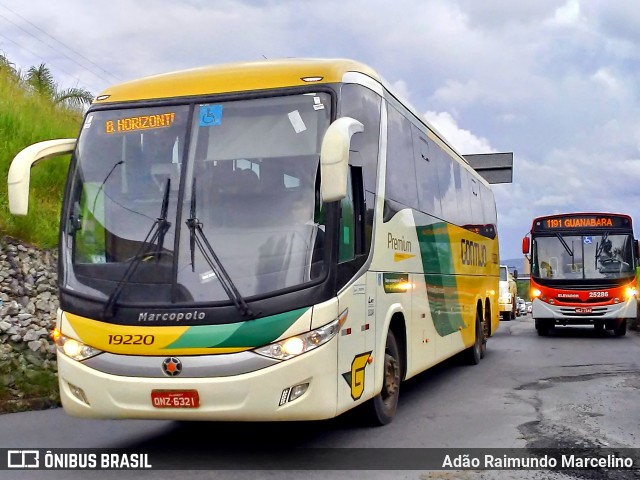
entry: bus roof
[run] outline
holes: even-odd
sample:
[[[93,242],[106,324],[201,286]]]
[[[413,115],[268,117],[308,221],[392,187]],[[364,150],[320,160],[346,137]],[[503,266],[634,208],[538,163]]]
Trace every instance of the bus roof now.
[[[380,82],[381,78],[377,72],[365,64],[349,59],[310,59],[287,59],[232,63],[207,66],[150,76],[111,86],[100,93],[93,104],[97,104],[201,95],[307,85],[312,83],[301,79],[316,77],[321,78],[313,83],[330,83],[342,81],[343,75],[348,72],[360,72]]]

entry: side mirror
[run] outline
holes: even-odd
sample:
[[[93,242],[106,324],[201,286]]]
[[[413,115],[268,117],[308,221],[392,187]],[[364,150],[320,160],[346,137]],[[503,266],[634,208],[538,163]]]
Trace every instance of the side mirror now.
[[[75,149],[76,139],[60,139],[44,141],[28,146],[17,154],[12,161],[8,173],[8,197],[10,212],[14,215],[27,215],[29,198],[30,170],[32,166],[41,160],[54,156],[71,153]]]
[[[524,237],[522,241],[522,253],[525,255],[529,254],[530,246],[530,241],[529,237]]]
[[[324,136],[321,147],[320,159],[321,175],[321,196],[323,202],[330,202],[340,200],[346,196],[347,190],[347,183],[349,152],[352,134],[364,131],[364,126],[358,121],[350,117],[342,117],[333,122],[328,128]]]
[[[518,276],[518,271],[514,269],[513,274],[514,281],[515,280],[517,280]]]

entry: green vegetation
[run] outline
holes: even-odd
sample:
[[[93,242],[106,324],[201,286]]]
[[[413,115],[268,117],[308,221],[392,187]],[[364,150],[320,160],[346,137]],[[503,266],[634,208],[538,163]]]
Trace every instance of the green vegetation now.
[[[91,98],[91,93],[81,89],[59,90],[46,66],[31,67],[24,76],[0,53],[0,179],[4,179],[0,188],[0,233],[17,238],[43,248],[51,248],[57,245],[61,201],[70,158],[46,161],[32,168],[29,209],[29,214],[24,217],[14,217],[9,212],[6,180],[11,161],[18,152],[27,146],[39,141],[60,138],[73,138],[77,136],[82,120],[82,111],[81,107]]]
[[[42,409],[60,406],[60,401],[57,375],[55,371],[33,365],[25,366],[14,360],[13,362],[0,362],[0,376],[3,380],[0,384],[0,414]]]
[[[31,170],[29,214],[21,218],[11,215],[8,204],[7,177],[13,157],[24,148],[34,143],[45,140],[76,137],[82,122],[83,106],[91,102],[92,95],[87,90],[74,88],[60,91],[46,65],[31,68],[23,75],[0,51],[0,235],[13,237],[41,248],[52,248],[57,246],[61,203],[70,157],[44,161]],[[37,355],[27,351],[21,352],[13,346],[0,343],[0,347],[8,347],[0,351],[0,413],[16,412],[42,409],[60,405],[56,367],[55,363],[41,362]]]
[[[522,298],[526,301],[531,301],[531,298],[529,296],[529,292],[530,282],[527,280],[518,280],[516,281],[517,287],[518,297]]]

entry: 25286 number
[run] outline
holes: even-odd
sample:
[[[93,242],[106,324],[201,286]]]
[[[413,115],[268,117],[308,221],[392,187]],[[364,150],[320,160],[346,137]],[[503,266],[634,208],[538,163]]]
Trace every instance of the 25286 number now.
[[[154,335],[132,335],[126,334],[124,335],[118,334],[114,335],[108,335],[108,343],[114,345],[152,345],[155,340]]]
[[[589,297],[592,298],[598,298],[607,297],[609,296],[609,292],[607,291],[592,291],[590,292],[589,293]]]

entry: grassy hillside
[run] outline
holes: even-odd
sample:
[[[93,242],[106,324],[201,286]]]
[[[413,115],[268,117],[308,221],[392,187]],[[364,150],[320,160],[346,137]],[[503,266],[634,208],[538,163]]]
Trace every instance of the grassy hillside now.
[[[54,105],[52,101],[39,95],[27,92],[23,86],[18,83],[4,71],[0,69],[0,234],[14,237],[44,248],[51,248],[57,245],[61,201],[69,162],[69,156],[52,158],[33,166],[31,173],[29,212],[27,216],[21,217],[12,216],[9,211],[7,193],[7,176],[11,160],[22,148],[39,141],[60,138],[73,138],[77,136],[82,119],[80,112],[60,105]]]

